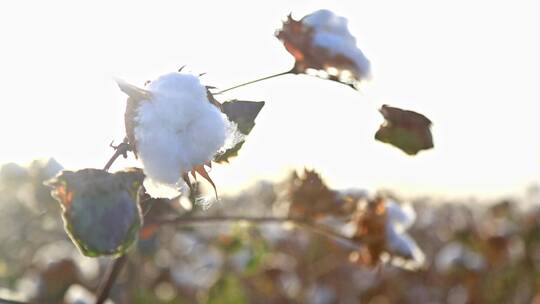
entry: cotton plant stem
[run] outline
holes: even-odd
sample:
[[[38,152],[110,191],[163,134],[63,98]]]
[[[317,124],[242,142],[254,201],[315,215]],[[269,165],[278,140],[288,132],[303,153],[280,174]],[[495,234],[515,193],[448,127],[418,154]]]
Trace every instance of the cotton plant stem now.
[[[5,304],[28,304],[28,302],[27,302],[12,300],[7,299],[3,298],[0,297],[0,303]]]
[[[108,297],[113,285],[127,260],[127,255],[123,255],[109,263],[107,270],[98,288],[96,302],[96,304],[101,304],[105,302]],[[122,155],[126,155],[127,152],[130,151],[130,146],[125,139],[121,144],[115,147],[111,145],[115,150],[115,152],[104,167],[103,170],[108,171],[117,158]]]
[[[127,255],[123,255],[116,259],[110,264],[104,277],[106,279],[100,283],[97,294],[96,304],[102,304],[106,301],[113,286],[118,276],[127,260]]]
[[[105,165],[103,170],[108,171],[117,158],[122,155],[126,155],[127,152],[131,150],[130,145],[125,141],[120,144],[117,146],[110,145],[115,149],[115,153],[113,155]]]
[[[282,76],[293,73],[293,70],[288,70],[290,71],[287,71],[271,75],[260,78],[250,81],[236,85],[220,91],[212,94],[214,95],[218,95],[234,89],[249,85],[255,83],[274,78]]]
[[[246,222],[258,224],[269,223],[291,223],[297,226],[336,241],[341,244],[351,249],[356,250],[360,249],[360,245],[347,237],[333,231],[323,226],[301,218],[281,217],[260,217],[238,216],[204,216],[199,217],[180,217],[158,221],[158,224],[174,224],[178,225],[201,224],[215,222]]]

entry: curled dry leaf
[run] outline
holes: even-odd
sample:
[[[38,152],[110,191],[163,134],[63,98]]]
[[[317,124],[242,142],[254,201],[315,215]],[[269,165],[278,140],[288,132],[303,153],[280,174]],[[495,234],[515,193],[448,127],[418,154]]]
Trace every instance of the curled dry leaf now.
[[[63,171],[45,183],[52,188],[51,194],[61,205],[65,229],[73,242],[84,255],[93,257],[103,255],[113,255],[118,256],[124,253],[135,240],[142,221],[142,217],[138,203],[138,192],[144,178],[142,171],[134,168],[112,174],[103,170],[93,169],[85,169],[77,171]]]
[[[434,147],[432,135],[430,128],[432,123],[428,118],[421,114],[416,112],[383,105],[380,111],[385,120],[375,135],[375,139],[392,145],[400,149],[410,155],[414,155],[423,150],[430,149]]]
[[[265,101],[255,102],[251,101],[235,100],[225,102],[221,105],[223,113],[227,116],[230,121],[235,122],[238,126],[238,131],[245,135],[249,134],[255,125],[255,120],[265,104]]]
[[[242,147],[246,140],[242,140],[230,148],[218,153],[213,160],[217,163],[228,163],[231,157],[232,158],[238,156],[239,151]]]
[[[294,217],[313,219],[319,218],[330,215],[339,216],[344,216],[352,213],[356,206],[356,202],[340,195],[335,191],[331,190],[325,183],[318,173],[313,170],[305,169],[302,177],[294,173],[289,182],[289,196],[291,203],[289,210],[289,216]]]
[[[222,103],[221,107],[222,111],[230,121],[236,124],[236,130],[234,130],[232,135],[230,136],[232,140],[230,145],[221,151],[213,158],[216,163],[221,163],[225,162],[228,163],[230,158],[237,156],[239,151],[245,142],[245,138],[251,131],[255,125],[255,120],[265,104],[264,101],[257,102],[237,100],[233,100]]]
[[[318,76],[343,83],[355,88],[361,81],[370,77],[370,62],[356,45],[356,39],[349,32],[347,19],[336,15],[328,10],[319,10],[296,21],[290,14],[285,21],[281,29],[276,32],[276,37],[282,41],[287,51],[293,55],[296,61],[292,73],[305,73],[310,69],[322,71],[326,74]]]
[[[136,122],[135,118],[138,114],[137,112],[141,103],[152,98],[151,93],[147,90],[139,88],[124,81],[120,79],[115,79],[119,87],[128,97],[124,118],[125,128],[126,132],[126,136],[134,154],[136,158],[138,158],[137,147],[135,136],[135,132]],[[149,84],[150,80],[145,83]]]
[[[385,250],[387,241],[385,232],[386,218],[384,199],[379,197],[369,202],[363,209],[358,211],[354,218],[354,222],[356,229],[353,239],[364,244],[360,251],[354,254],[354,260],[360,264],[372,266],[376,265],[379,261],[380,257]]]

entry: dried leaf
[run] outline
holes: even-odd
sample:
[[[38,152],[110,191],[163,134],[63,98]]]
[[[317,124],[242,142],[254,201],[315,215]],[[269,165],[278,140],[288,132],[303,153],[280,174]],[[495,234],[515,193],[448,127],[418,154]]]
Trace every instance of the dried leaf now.
[[[195,177],[195,173],[197,173],[200,175],[211,184],[214,190],[216,198],[217,200],[218,196],[217,189],[215,184],[209,175],[204,165],[198,165],[193,168],[192,173]]]
[[[249,134],[255,125],[255,120],[259,113],[262,109],[265,103],[264,101],[256,102],[251,101],[235,100],[225,102],[221,105],[223,114],[226,114],[229,120],[234,122],[238,125],[238,129],[242,134],[247,135]]]
[[[289,14],[281,29],[276,32],[276,37],[283,42],[286,49],[296,60],[292,73],[306,73],[311,69],[325,72],[322,74],[317,72],[317,76],[342,83],[356,88],[360,82],[370,77],[370,63],[361,51],[356,47],[356,39],[348,32],[346,19],[335,15],[331,12],[326,10],[320,10],[304,17],[298,21],[293,19]],[[318,22],[313,22],[316,18]]]
[[[210,86],[206,86],[207,93],[207,97],[208,101],[222,111],[222,106],[220,102],[216,99],[210,90],[211,89],[216,87]]]
[[[136,126],[135,119],[137,114],[137,110],[141,102],[146,100],[150,100],[152,96],[151,92],[128,83],[120,79],[115,79],[119,87],[128,97],[124,117],[126,136],[134,154],[137,159],[137,152],[135,136],[135,132],[134,130]],[[150,80],[145,83],[150,83]]]
[[[325,183],[318,173],[313,170],[304,169],[304,173],[301,177],[295,173],[289,182],[289,196],[291,203],[288,214],[292,217],[299,217],[312,219],[322,217],[329,215],[344,216],[353,212],[355,206],[355,202],[341,198],[338,193],[330,189]]]
[[[357,262],[362,264],[371,266],[376,265],[379,261],[381,254],[386,251],[386,243],[387,243],[385,230],[386,226],[386,212],[384,199],[379,197],[367,203],[369,204],[364,209],[358,210],[354,220],[356,228],[357,229],[352,239],[360,242],[364,245],[359,253]]]
[[[135,240],[142,221],[141,212],[138,203],[138,192],[145,175],[138,169],[131,169],[112,174],[103,170],[93,169],[85,169],[74,172],[70,171],[63,171],[45,184],[52,187],[52,194],[61,204],[63,210],[62,215],[65,225],[65,229],[73,242],[83,254],[88,256],[113,255],[117,256],[123,254]]]
[[[410,155],[414,155],[423,150],[429,149],[434,147],[433,140],[430,128],[432,123],[428,118],[421,114],[411,111],[383,105],[380,111],[386,121],[380,127],[375,135],[375,139],[392,145],[400,149]]]
[[[128,83],[123,80],[119,79],[115,79],[119,87],[122,91],[123,92],[131,98],[132,98],[139,101],[144,100],[149,100],[152,96],[150,92],[144,89],[138,87],[134,85]]]
[[[240,136],[240,140],[231,147],[229,147],[225,150],[218,152],[214,158],[214,161],[218,163],[228,163],[230,159],[237,156],[239,151],[245,142],[245,136],[249,134],[255,125],[255,120],[259,113],[265,105],[264,101],[259,102],[236,100],[231,100],[221,104],[221,109],[231,122],[237,123],[237,131]]]
[[[243,139],[242,141],[241,141],[231,148],[219,153],[215,156],[214,161],[217,163],[229,163],[229,159],[238,156],[238,153],[241,148],[245,142]]]

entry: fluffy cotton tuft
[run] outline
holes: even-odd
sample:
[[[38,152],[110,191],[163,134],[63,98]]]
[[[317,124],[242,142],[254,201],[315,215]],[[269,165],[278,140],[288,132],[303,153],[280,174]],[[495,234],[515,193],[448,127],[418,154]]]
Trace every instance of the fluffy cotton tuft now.
[[[184,187],[183,174],[191,170],[194,166],[201,165],[211,160],[216,153],[225,143],[227,131],[230,127],[227,118],[213,105],[208,101],[206,87],[202,85],[197,77],[191,74],[175,72],[161,76],[156,80],[151,82],[148,88],[150,98],[141,102],[134,117],[135,125],[134,131],[137,151],[144,168],[147,177],[144,184],[149,194],[155,197],[166,197],[170,198],[178,195],[180,188]]]
[[[407,203],[399,204],[388,199],[385,204],[386,212],[385,232],[389,251],[394,254],[412,260],[415,266],[419,266],[423,264],[425,260],[425,256],[414,240],[405,231],[412,226],[416,218],[416,214],[411,205]]]
[[[331,11],[322,9],[306,16],[302,20],[303,23],[313,28],[314,32],[313,41],[314,45],[318,46],[327,50],[333,55],[340,54],[354,61],[357,68],[356,74],[364,75],[369,78],[370,72],[370,62],[363,53],[357,46],[357,42],[354,36],[349,32],[347,19],[336,15]]]
[[[389,224],[390,222],[395,227],[397,231],[401,233],[404,232],[411,227],[414,223],[416,219],[416,214],[411,204],[405,203],[399,204],[391,200],[387,200],[385,204],[387,220]]]

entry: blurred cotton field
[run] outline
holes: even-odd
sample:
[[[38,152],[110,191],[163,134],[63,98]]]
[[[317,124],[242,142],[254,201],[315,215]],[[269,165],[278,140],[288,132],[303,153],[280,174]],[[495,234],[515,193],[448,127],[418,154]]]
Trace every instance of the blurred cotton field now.
[[[520,201],[499,201],[479,206],[470,201],[437,201],[419,199],[406,203],[388,193],[378,193],[376,197],[385,198],[381,206],[373,195],[362,189],[335,190],[328,188],[322,177],[312,170],[296,172],[279,184],[261,181],[238,196],[227,196],[206,211],[188,201],[182,202],[188,211],[177,201],[162,200],[155,202],[139,240],[130,253],[125,269],[111,293],[111,303],[523,303],[535,298],[538,291],[540,263],[540,206],[531,202],[528,208],[519,208]],[[13,163],[2,165],[0,172],[0,219],[4,227],[0,232],[0,297],[29,301],[33,303],[93,303],[99,279],[105,271],[106,259],[83,257],[64,233],[58,205],[50,196],[49,191],[42,183],[62,168],[55,160],[41,161],[23,167]],[[179,222],[151,229],[152,219],[164,215],[179,214],[219,218],[228,216],[259,217],[294,217],[306,207],[308,202],[314,202],[315,212],[310,215],[315,222],[345,238],[332,238],[290,223],[210,222],[205,223]],[[361,231],[370,230],[371,239],[363,238]],[[336,212],[327,212],[329,206]],[[382,214],[385,220],[377,222]],[[531,201],[535,197],[531,189]]]

